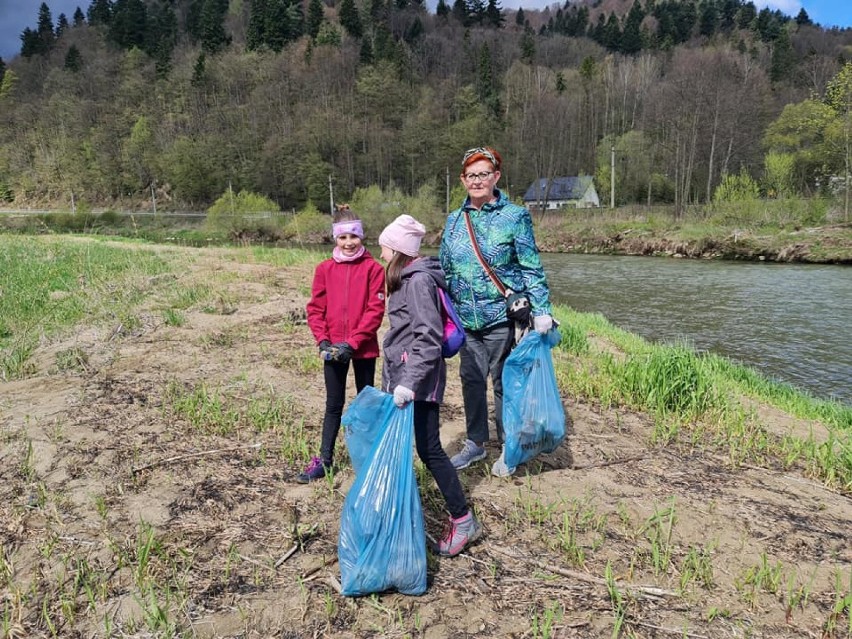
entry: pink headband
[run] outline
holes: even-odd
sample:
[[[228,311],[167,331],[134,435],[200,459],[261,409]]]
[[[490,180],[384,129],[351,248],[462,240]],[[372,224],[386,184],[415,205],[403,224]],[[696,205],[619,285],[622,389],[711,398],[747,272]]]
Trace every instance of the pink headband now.
[[[363,240],[364,238],[364,233],[361,221],[359,220],[353,220],[349,221],[344,221],[332,224],[332,232],[335,239],[339,236],[345,234],[352,234],[357,236]]]

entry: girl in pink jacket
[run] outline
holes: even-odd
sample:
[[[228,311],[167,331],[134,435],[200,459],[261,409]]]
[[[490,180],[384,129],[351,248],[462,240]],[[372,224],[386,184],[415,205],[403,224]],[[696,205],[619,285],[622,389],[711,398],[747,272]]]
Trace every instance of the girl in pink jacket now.
[[[364,233],[361,222],[345,204],[335,215],[332,230],[336,245],[330,258],[320,263],[315,270],[311,298],[306,307],[307,321],[318,345],[320,355],[324,361],[324,377],[326,389],[326,402],[319,458],[314,456],[303,472],[295,479],[301,483],[306,483],[322,478],[332,468],[335,443],[340,427],[345,398],[346,381],[351,361],[358,393],[367,385],[374,385],[376,362],[379,352],[377,333],[385,312],[385,271],[363,245]]]

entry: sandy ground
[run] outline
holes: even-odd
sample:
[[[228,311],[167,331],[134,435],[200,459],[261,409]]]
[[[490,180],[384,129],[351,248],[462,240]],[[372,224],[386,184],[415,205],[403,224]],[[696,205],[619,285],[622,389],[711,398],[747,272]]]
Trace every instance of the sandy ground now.
[[[850,610],[833,614],[852,580],[852,501],[797,473],[733,464],[717,451],[695,446],[652,447],[650,417],[563,397],[570,431],[562,448],[524,467],[511,480],[490,477],[490,463],[499,451],[492,446],[488,461],[460,473],[470,499],[486,528],[486,537],[462,556],[451,559],[430,557],[428,593],[416,598],[392,593],[352,600],[338,595],[336,553],[339,512],[354,473],[347,464],[329,481],[303,486],[292,481],[304,462],[291,452],[300,436],[316,452],[325,392],[313,342],[303,319],[312,267],[276,268],[224,259],[224,251],[204,250],[179,283],[220,281],[216,307],[190,310],[182,327],[167,326],[153,301],[136,326],[84,326],[62,340],[44,344],[35,354],[36,374],[24,380],[0,383],[0,427],[3,437],[0,493],[1,587],[4,611],[0,637],[168,636],[170,627],[189,637],[726,637],[850,637]],[[216,392],[243,413],[258,399],[277,404],[276,426],[260,432],[243,423],[231,433],[195,426],[174,410],[174,397],[202,388]],[[451,361],[448,396],[443,409],[442,439],[452,453],[465,432],[456,361]],[[439,536],[444,516],[433,483],[422,486],[427,532]],[[62,606],[84,563],[102,586],[89,601],[82,592]],[[766,426],[778,435],[806,428],[778,411],[765,411]],[[59,371],[56,356],[73,348],[82,355],[79,367]],[[151,620],[151,592],[162,603],[168,590],[167,622]],[[686,578],[702,556],[713,566],[706,583]],[[670,557],[663,570],[654,570],[654,534],[663,531],[656,545]],[[146,562],[141,550],[148,529],[156,540]],[[674,508],[670,536],[664,511]],[[616,587],[606,587],[607,564]]]

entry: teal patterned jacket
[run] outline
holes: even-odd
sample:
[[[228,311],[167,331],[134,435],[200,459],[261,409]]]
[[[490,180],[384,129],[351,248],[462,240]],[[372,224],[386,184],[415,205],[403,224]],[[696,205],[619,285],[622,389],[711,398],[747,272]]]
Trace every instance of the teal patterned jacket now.
[[[533,315],[552,314],[549,291],[534,237],[531,217],[527,209],[512,203],[501,191],[495,189],[496,202],[484,205],[481,211],[470,207],[469,197],[461,207],[449,214],[442,238],[439,256],[450,294],[464,326],[467,330],[480,331],[507,321],[505,300],[480,263],[472,247],[462,211],[468,210],[482,254],[504,285],[515,291],[525,291],[530,297]]]

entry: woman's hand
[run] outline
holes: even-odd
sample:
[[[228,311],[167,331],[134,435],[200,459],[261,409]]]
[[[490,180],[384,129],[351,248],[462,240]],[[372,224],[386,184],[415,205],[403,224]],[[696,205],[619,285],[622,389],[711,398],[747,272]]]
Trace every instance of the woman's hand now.
[[[553,320],[551,315],[543,314],[545,315],[535,316],[534,319],[534,330],[541,334],[546,334],[553,326]]]

